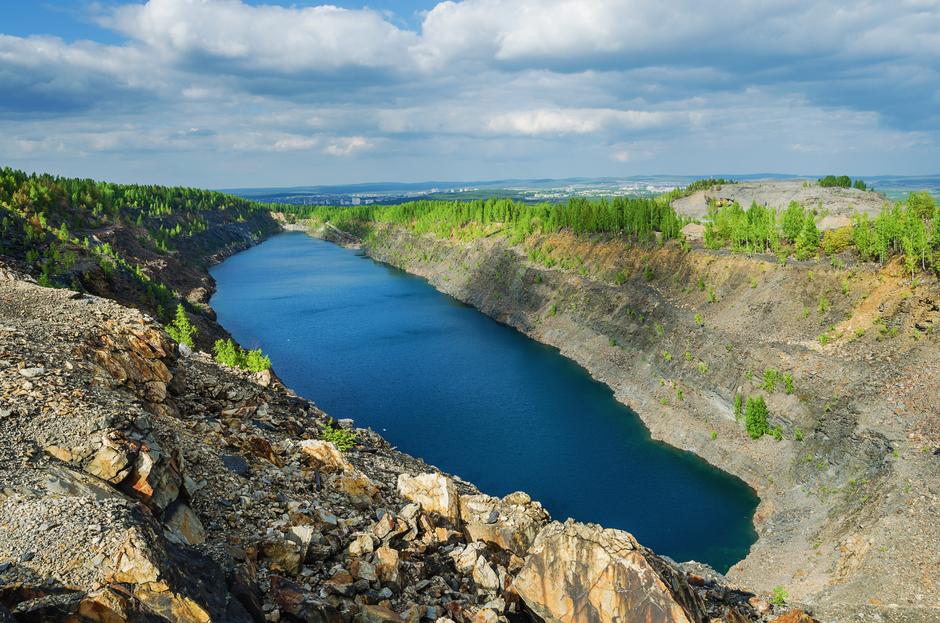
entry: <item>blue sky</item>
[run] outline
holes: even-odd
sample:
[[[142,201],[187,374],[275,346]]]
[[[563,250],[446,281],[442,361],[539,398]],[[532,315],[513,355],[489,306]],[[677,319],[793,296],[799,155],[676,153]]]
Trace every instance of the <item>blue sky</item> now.
[[[0,38],[0,165],[107,179],[220,187],[323,184],[361,181],[734,173],[766,172],[876,174],[940,173],[940,0],[899,0],[893,3],[834,0],[716,0],[707,7],[693,0],[501,0],[337,2],[234,0],[60,1],[6,2]]]

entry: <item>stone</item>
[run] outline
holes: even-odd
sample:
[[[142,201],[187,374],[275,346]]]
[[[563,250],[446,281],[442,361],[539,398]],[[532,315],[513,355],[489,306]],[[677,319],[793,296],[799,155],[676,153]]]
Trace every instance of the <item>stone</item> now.
[[[594,623],[598,621],[643,621],[647,623],[696,623],[707,619],[703,603],[686,581],[684,575],[668,563],[637,543],[629,533],[588,524],[580,524],[569,520],[563,524],[555,521],[543,528],[535,539],[525,563],[512,585],[528,607],[548,623]]]
[[[372,582],[377,581],[378,579],[374,565],[363,559],[355,559],[350,562],[350,572],[355,578]]]
[[[472,571],[472,576],[474,581],[478,588],[491,592],[499,590],[500,586],[499,577],[492,567],[483,556],[479,556],[477,559]]]
[[[379,488],[366,476],[357,470],[351,468],[350,471],[345,472],[333,477],[332,484],[335,488],[348,496],[354,505],[364,508],[371,506],[379,495]]]
[[[419,504],[422,510],[429,513],[435,513],[449,521],[454,527],[459,527],[460,521],[460,498],[453,480],[437,473],[425,473],[417,476],[411,476],[407,474],[400,474],[397,483],[397,488],[400,495],[409,501]]]
[[[399,581],[399,573],[400,557],[398,551],[387,546],[381,546],[376,551],[376,571],[379,578],[383,583],[393,583],[397,584]]]
[[[379,605],[362,605],[354,620],[358,623],[406,623],[399,614],[387,607]]]
[[[777,617],[770,621],[770,623],[820,623],[815,619],[804,611],[799,609],[794,609]]]
[[[539,531],[550,519],[548,513],[537,503],[533,503],[527,494],[516,492],[501,499],[485,495],[468,495],[460,496],[460,512],[464,532],[470,541],[480,540],[494,545],[520,557],[524,557]]]
[[[285,536],[289,540],[297,544],[301,556],[301,560],[305,560],[316,533],[313,527],[308,525],[301,526],[293,526],[289,528]]]
[[[260,550],[262,555],[268,562],[269,569],[273,571],[294,574],[298,574],[302,562],[300,548],[296,543],[285,538],[283,539],[275,538],[262,542]]]
[[[247,476],[249,472],[249,464],[245,458],[237,455],[227,455],[223,454],[221,457],[226,468],[233,473],[240,476]]]
[[[206,532],[200,520],[194,511],[186,504],[180,502],[174,505],[166,511],[164,518],[164,524],[188,545],[199,545],[205,542],[206,538]]]
[[[372,536],[368,534],[359,534],[350,544],[348,550],[350,556],[358,557],[373,552],[374,546]]]
[[[128,456],[121,450],[110,445],[103,445],[95,455],[91,462],[84,468],[86,472],[114,484],[121,482],[127,476],[127,470],[130,460]]]
[[[345,570],[340,570],[327,580],[324,583],[328,588],[340,595],[350,597],[355,595],[356,591],[354,586],[355,580],[351,574]]]
[[[343,472],[352,469],[352,466],[340,450],[331,442],[320,440],[304,440],[299,442],[299,446],[304,455],[308,457],[313,466],[325,472]]]

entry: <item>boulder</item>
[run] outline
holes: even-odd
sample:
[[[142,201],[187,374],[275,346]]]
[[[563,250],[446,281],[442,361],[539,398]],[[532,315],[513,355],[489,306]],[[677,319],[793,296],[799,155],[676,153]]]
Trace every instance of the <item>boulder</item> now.
[[[353,468],[340,450],[331,442],[320,440],[304,440],[299,443],[300,450],[307,456],[314,467],[325,472],[343,472]]]
[[[455,484],[451,479],[436,473],[425,473],[417,476],[411,476],[407,474],[400,474],[397,483],[397,488],[400,495],[406,499],[417,504],[426,512],[435,513],[449,521],[453,526],[460,526],[460,499]]]
[[[381,546],[376,551],[376,571],[379,578],[383,583],[390,583],[397,584],[399,581],[399,565],[400,563],[398,551],[387,546]]]
[[[565,523],[553,522],[542,529],[532,545],[524,566],[513,582],[513,588],[529,608],[548,623],[594,623],[598,621],[642,621],[646,623],[696,623],[707,619],[703,603],[688,584],[682,573],[641,545],[628,533],[588,524],[580,524],[569,520]]]
[[[300,548],[295,542],[285,539],[274,538],[263,542],[261,545],[261,554],[268,562],[268,566],[271,571],[295,574],[299,572],[302,561]]]
[[[404,623],[404,620],[394,611],[384,606],[378,605],[363,605],[355,618],[356,623]]]
[[[538,502],[532,502],[528,495],[518,492],[500,499],[485,495],[468,495],[460,496],[460,512],[464,532],[470,541],[484,541],[523,558],[540,530],[551,518]]]
[[[333,477],[332,486],[337,490],[347,495],[355,506],[365,508],[371,506],[380,494],[377,485],[361,472],[355,469],[350,467],[349,471],[341,473]]]
[[[198,545],[204,543],[206,539],[206,532],[199,518],[190,506],[181,502],[177,502],[167,510],[164,516],[164,525],[188,545]]]

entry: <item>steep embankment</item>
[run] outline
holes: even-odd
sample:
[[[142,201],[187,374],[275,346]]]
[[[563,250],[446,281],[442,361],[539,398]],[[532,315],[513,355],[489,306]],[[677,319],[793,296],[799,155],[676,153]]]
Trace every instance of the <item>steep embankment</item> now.
[[[223,366],[202,352],[183,357],[153,320],[113,301],[37,285],[9,272],[0,274],[0,621],[92,623],[312,622],[317,623],[503,623],[532,620],[532,612],[550,622],[649,621],[666,623],[767,622],[781,611],[754,596],[660,558],[625,533],[582,524],[552,522],[545,511],[522,492],[495,499],[396,450],[371,430],[336,432],[335,423],[311,403],[292,394],[268,373],[251,374]],[[775,623],[812,621],[795,613]],[[345,454],[324,437],[351,446]]]
[[[426,278],[436,287],[539,340],[555,346],[613,388],[618,398],[635,409],[656,438],[692,451],[752,484],[762,498],[755,521],[760,537],[747,558],[729,572],[731,578],[764,591],[779,585],[832,620],[878,615],[890,620],[928,620],[937,614],[940,531],[937,470],[940,457],[938,333],[940,290],[935,279],[913,288],[898,268],[863,265],[840,267],[791,261],[783,267],[772,258],[735,256],[702,250],[682,251],[678,245],[644,249],[600,239],[593,241],[562,234],[533,238],[516,248],[497,235],[467,243],[413,234],[400,228],[380,225],[364,248],[370,256]],[[735,396],[766,396],[772,427],[779,426],[781,438],[749,439],[735,410]]]

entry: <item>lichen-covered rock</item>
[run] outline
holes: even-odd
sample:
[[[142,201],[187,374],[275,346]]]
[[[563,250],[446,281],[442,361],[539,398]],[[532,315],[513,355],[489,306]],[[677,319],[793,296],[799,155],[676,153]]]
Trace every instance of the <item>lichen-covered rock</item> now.
[[[418,504],[424,512],[436,513],[456,526],[460,525],[460,500],[458,491],[452,479],[437,473],[424,473],[417,476],[402,474],[398,475],[397,487],[399,494],[406,499]]]
[[[563,524],[554,522],[542,529],[531,548],[524,566],[513,581],[513,588],[522,598],[527,606],[548,623],[597,623],[601,621],[641,621],[645,623],[698,623],[706,618],[704,604],[687,583],[683,575],[650,551],[642,546],[628,533],[588,524],[579,524],[570,520]]]
[[[524,557],[539,531],[551,518],[538,502],[532,502],[528,495],[517,491],[501,499],[485,495],[464,495],[460,497],[460,513],[464,531],[469,539],[487,542],[520,557]]]

